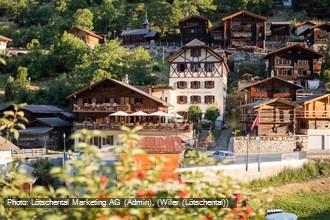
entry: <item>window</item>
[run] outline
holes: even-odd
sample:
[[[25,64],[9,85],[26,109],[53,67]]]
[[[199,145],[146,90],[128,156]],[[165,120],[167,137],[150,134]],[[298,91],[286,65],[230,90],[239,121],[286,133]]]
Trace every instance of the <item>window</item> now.
[[[177,71],[180,72],[184,72],[186,69],[187,65],[184,63],[178,63],[177,66]]]
[[[200,57],[201,55],[201,49],[199,48],[191,48],[191,57]]]
[[[207,72],[213,72],[214,70],[214,63],[205,63],[204,66],[204,70]]]
[[[179,89],[183,89],[187,88],[187,82],[182,81],[178,81],[177,84],[177,88]]]
[[[289,88],[287,87],[279,87],[278,90],[279,93],[285,93],[289,92]],[[275,89],[275,91],[276,91],[276,90]]]
[[[279,114],[280,122],[284,122],[284,112],[282,111],[280,111],[280,116]]]
[[[143,98],[135,98],[134,103],[135,104],[143,104]]]
[[[200,67],[200,63],[191,63],[191,71],[194,72],[198,72],[199,71],[201,66]]]
[[[107,136],[103,138],[102,143],[103,141],[102,145],[114,145],[114,139],[113,135],[109,135],[111,136]]]
[[[200,104],[201,102],[201,96],[191,96],[190,100],[191,98],[191,104]]]
[[[213,96],[205,96],[204,99],[205,104],[213,104],[215,101],[215,97]]]
[[[86,102],[88,104],[92,104],[92,99],[90,98],[84,98],[83,101],[84,105]]]
[[[198,81],[192,81],[191,84],[191,88],[194,89],[199,89],[200,87],[200,82]]]
[[[185,96],[177,96],[177,103],[180,104],[186,104],[187,102],[187,97]]]
[[[214,81],[205,81],[205,88],[210,89],[214,88]]]
[[[261,86],[257,87],[257,92],[266,92],[267,90],[265,86]]]

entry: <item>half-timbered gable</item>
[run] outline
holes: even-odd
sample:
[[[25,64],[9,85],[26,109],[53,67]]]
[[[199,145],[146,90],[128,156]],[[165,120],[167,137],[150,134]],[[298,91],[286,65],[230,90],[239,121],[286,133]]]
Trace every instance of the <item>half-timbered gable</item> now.
[[[204,17],[196,15],[192,15],[184,18],[179,21],[179,24],[182,42],[185,44],[193,40],[193,39],[197,39],[203,42],[207,42],[208,40],[208,19]]]
[[[222,18],[222,21],[224,25],[224,48],[238,48],[254,46],[254,47],[265,48],[266,34],[266,24],[267,18],[244,10],[233,14]]]
[[[205,113],[207,106],[213,103],[217,105],[221,114],[224,112],[224,106],[227,87],[227,78],[228,68],[225,59],[220,55],[200,41],[196,39],[194,39],[169,58],[170,68],[170,77],[169,81],[170,85],[174,90],[170,103],[174,105],[175,110],[183,115],[187,115],[187,112],[190,105],[196,104],[200,106],[203,113]]]
[[[314,61],[316,61],[323,56],[322,55],[308,48],[306,48],[300,45],[296,44],[297,45],[293,45],[278,49],[266,55],[265,57],[268,61],[268,69],[269,75],[278,77],[282,79],[287,80],[294,81],[304,87],[306,86],[306,81],[310,79],[315,79],[314,70]]]

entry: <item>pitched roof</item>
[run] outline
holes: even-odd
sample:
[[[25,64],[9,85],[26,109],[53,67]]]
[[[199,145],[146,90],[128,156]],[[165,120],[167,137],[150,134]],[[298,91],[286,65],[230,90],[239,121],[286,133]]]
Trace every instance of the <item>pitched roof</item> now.
[[[261,106],[270,104],[276,102],[283,103],[281,104],[289,105],[294,107],[298,105],[297,104],[286,99],[282,98],[272,98],[274,99],[265,100],[259,103],[257,103],[253,106],[251,107],[256,108],[257,108]]]
[[[307,48],[298,44],[292,44],[294,45],[290,45],[285,47],[280,48],[269,53],[263,58],[266,59],[272,55],[277,53],[285,51],[291,49],[299,49],[304,51],[308,53],[310,53],[314,55],[314,59],[320,58],[324,56],[323,55],[309,48]]]
[[[57,117],[52,117],[50,118],[37,118],[36,121],[40,122],[53,128],[56,127],[68,127],[72,125],[70,122],[64,120]]]
[[[305,30],[298,35],[304,35],[317,28],[320,28],[324,26],[330,26],[330,22],[326,22],[319,24]]]
[[[242,90],[246,89],[253,86],[263,83],[267,81],[274,80],[278,80],[288,84],[292,86],[296,87],[296,89],[301,89],[302,87],[293,83],[290,82],[282,79],[276,76],[273,77],[269,78],[267,78],[265,79],[254,83],[247,86],[241,89]]]
[[[276,21],[272,22],[271,21],[271,25],[291,25],[291,22],[285,21],[279,21],[275,22]]]
[[[0,41],[12,42],[11,41],[13,40],[4,36],[0,35]]]
[[[222,21],[224,21],[232,18],[238,16],[242,14],[245,15],[245,14],[250,16],[253,17],[258,18],[258,19],[267,21],[268,19],[269,18],[259,15],[256,14],[245,10],[241,10],[241,11],[235,13],[224,17],[223,16]]]
[[[301,99],[295,101],[295,103],[300,104],[306,104],[320,99],[330,96],[330,94],[316,94],[318,95],[313,95],[305,97]]]
[[[307,20],[308,21],[305,21],[294,26],[294,30],[295,29],[299,27],[308,23],[312,25],[316,25],[316,22]]]
[[[179,20],[179,23],[181,23],[192,18],[195,18],[203,20],[209,21],[209,19],[203,16],[197,15],[189,15],[191,16],[187,16]]]
[[[51,105],[38,105],[31,104],[24,106],[23,109],[32,113],[59,113],[63,112],[63,110],[55,106]]]
[[[4,138],[0,136],[0,151],[4,151],[15,150],[19,149],[18,147],[11,142]]]
[[[157,32],[155,32],[149,29],[130,29],[128,30],[123,30],[121,34],[121,36],[129,36],[140,35],[144,35],[144,37],[153,37],[157,35]]]
[[[124,82],[109,78],[105,78],[105,79],[97,81],[91,85],[85,87],[76,92],[73,93],[66,97],[67,99],[73,97],[75,98],[77,95],[90,89],[106,81],[109,81],[120,85],[136,92],[159,103],[160,103],[165,106],[171,106],[170,104],[149,94],[131,85]]]
[[[19,130],[19,133],[23,135],[41,135],[46,134],[53,129],[49,127],[29,127],[23,130]]]
[[[69,33],[73,32],[74,29],[76,29],[80,31],[82,31],[94,37],[99,39],[103,39],[102,37],[91,31],[85,29],[81,27],[75,26],[69,30]]]
[[[204,47],[205,45],[205,43],[200,41],[201,40],[199,40],[195,38],[196,39],[194,39],[186,44],[186,45],[183,46],[185,47]]]
[[[145,150],[149,153],[157,153],[174,154],[181,153],[184,149],[181,138],[176,136],[144,136],[140,138],[139,143],[139,147]]]

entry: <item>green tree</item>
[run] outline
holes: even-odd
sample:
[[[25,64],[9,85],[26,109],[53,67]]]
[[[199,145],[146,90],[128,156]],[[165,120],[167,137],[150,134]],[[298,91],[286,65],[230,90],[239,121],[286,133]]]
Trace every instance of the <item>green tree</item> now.
[[[50,173],[51,168],[54,167],[52,163],[47,159],[38,159],[33,165],[34,170],[33,175],[37,177],[37,181],[39,184],[47,187],[51,185],[53,181],[53,179]]]
[[[83,62],[84,58],[88,54],[89,50],[88,46],[81,40],[66,32],[64,32],[64,33],[60,38],[55,44],[52,53],[53,56],[56,64],[56,71],[60,73],[67,72],[71,72],[75,69],[77,65],[81,64]]]
[[[79,9],[75,12],[74,17],[73,26],[81,27],[82,28],[88,30],[93,30],[93,13],[88,9]]]
[[[29,121],[25,118],[23,110],[22,112],[20,108],[23,108],[25,104],[22,104],[18,105],[14,104],[13,107],[13,111],[5,111],[3,112],[3,116],[0,120],[0,133],[1,135],[5,135],[7,140],[11,141],[11,136],[13,135],[16,140],[19,138],[19,134],[18,129],[25,129],[25,124]]]
[[[188,109],[188,119],[193,122],[196,123],[201,119],[201,113],[202,115],[200,107],[197,105],[191,105]]]
[[[15,85],[19,88],[24,89],[28,89],[28,88],[30,85],[30,81],[28,77],[28,69],[25,67],[19,67],[18,70],[17,76],[15,80]]]
[[[210,120],[214,126],[214,124],[216,119],[217,119],[219,110],[218,110],[217,106],[213,104],[214,105],[209,105],[206,110],[205,115],[205,119]]]
[[[5,99],[6,101],[10,101],[14,99],[15,97],[15,80],[13,76],[9,75],[6,82],[5,91]]]
[[[324,61],[322,65],[322,69],[321,74],[322,79],[327,83],[330,82],[330,42],[329,45],[328,45],[326,50],[324,52]]]

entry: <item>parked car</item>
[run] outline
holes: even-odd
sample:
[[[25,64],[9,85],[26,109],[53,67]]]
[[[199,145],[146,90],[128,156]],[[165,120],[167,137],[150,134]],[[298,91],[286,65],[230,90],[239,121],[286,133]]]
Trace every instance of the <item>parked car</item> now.
[[[235,158],[235,156],[233,152],[229,151],[216,151],[212,154],[208,156],[211,157],[217,160],[234,160]]]
[[[268,209],[266,212],[266,220],[296,220],[298,219],[297,215],[293,214],[294,213],[289,213],[285,212],[281,209]]]

